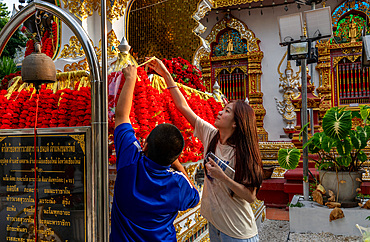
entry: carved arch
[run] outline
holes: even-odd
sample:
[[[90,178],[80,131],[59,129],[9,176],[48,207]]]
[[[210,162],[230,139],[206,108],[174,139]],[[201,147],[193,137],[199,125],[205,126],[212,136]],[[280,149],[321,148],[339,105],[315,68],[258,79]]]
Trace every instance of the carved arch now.
[[[207,91],[212,91],[212,87],[221,71],[226,72],[231,74],[235,69],[237,69],[245,74],[244,87],[242,92],[243,96],[240,95],[240,84],[236,82],[234,90],[234,84],[232,84],[231,92],[237,94],[233,95],[238,99],[247,97],[251,106],[255,111],[257,120],[257,127],[260,141],[268,141],[268,135],[263,126],[263,120],[266,112],[263,106],[263,94],[261,91],[261,76],[262,72],[261,63],[263,57],[263,53],[260,49],[259,45],[260,41],[245,23],[236,18],[231,15],[227,15],[213,27],[209,35],[205,39],[205,41],[208,45],[212,46],[217,43],[219,36],[226,31],[231,29],[240,33],[240,38],[246,42],[247,46],[247,51],[241,54],[236,54],[224,56],[212,56],[212,48],[207,49],[207,45],[203,44],[199,46],[194,55],[193,63],[201,67]],[[229,88],[226,92],[230,92]]]

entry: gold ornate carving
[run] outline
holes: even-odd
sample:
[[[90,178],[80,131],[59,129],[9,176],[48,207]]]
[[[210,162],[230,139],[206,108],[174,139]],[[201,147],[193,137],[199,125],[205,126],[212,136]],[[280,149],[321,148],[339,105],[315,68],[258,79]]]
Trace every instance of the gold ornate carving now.
[[[196,184],[195,180],[194,177],[195,179],[195,174],[197,169],[199,165],[200,164],[190,164],[192,165],[185,166],[185,169],[190,178],[191,181],[195,184]]]
[[[275,168],[271,177],[272,178],[284,178],[284,175],[287,170],[283,168],[279,167],[278,167],[276,168]]]
[[[82,46],[76,36],[72,36],[69,41],[69,44],[64,45],[61,55],[57,58],[63,58],[76,59],[84,56],[85,54],[83,50]],[[117,38],[113,29],[107,34],[107,52],[108,58],[113,58],[117,57],[118,53],[118,46],[120,42]],[[79,70],[87,70],[88,68],[87,61],[85,57],[84,59],[77,62],[71,64],[67,64],[64,68],[64,72]],[[94,47],[96,53],[98,57],[98,60],[101,60],[101,39],[99,42],[99,47]]]
[[[198,222],[196,223],[188,229],[184,233],[177,236],[177,241],[188,241],[190,237],[191,237],[196,234],[197,234],[197,232],[201,230],[203,227],[207,225],[208,221],[204,218],[203,218]],[[203,233],[207,233],[208,234],[205,230]],[[208,235],[205,236],[207,237],[206,240],[208,237]]]
[[[361,58],[361,53],[359,54],[344,56],[333,57],[333,67],[337,67],[336,66],[341,60],[345,58],[352,62],[355,62],[360,56]]]
[[[259,147],[261,154],[261,159],[263,160],[263,164],[264,164],[272,160],[273,161],[277,161],[278,157],[278,150],[281,148],[287,149],[290,148],[290,149],[295,147],[293,143],[289,142],[259,142]]]
[[[349,55],[358,53],[362,53],[362,48],[360,47],[354,47],[356,48],[343,49],[342,52],[344,54]]]
[[[241,39],[245,39],[247,42],[247,48],[249,52],[258,51],[260,51],[259,45],[260,39],[256,38],[254,33],[250,30],[248,28],[244,23],[239,20],[233,17],[229,20],[226,20],[225,18],[216,24],[212,29],[211,33],[207,36],[206,40],[210,43],[212,43],[216,41],[216,36],[217,38],[218,33],[227,27],[237,30],[241,35]],[[234,59],[237,59],[244,58],[239,55],[237,56],[240,56]],[[218,60],[217,58],[213,60]]]
[[[215,0],[214,3],[214,8],[219,8],[223,7],[234,6],[238,5],[251,3],[255,2],[259,2],[259,0]]]
[[[215,61],[228,60],[239,59],[248,58],[248,54],[237,54],[239,55],[225,56],[215,56],[211,57],[211,61]]]
[[[120,43],[120,42],[117,38],[115,33],[113,29],[108,33],[107,38],[107,54],[108,58],[112,58],[117,57],[117,56],[119,52],[118,47]],[[101,39],[99,42],[99,49],[101,49]],[[101,53],[100,51],[99,59],[101,59]]]
[[[93,11],[88,11],[92,8],[91,7],[90,5],[87,9],[85,6],[86,5],[85,1],[82,2],[78,0],[63,0],[64,6],[64,8],[68,9],[70,13],[71,13],[81,20],[86,18],[87,17],[92,15]],[[95,3],[93,6],[94,9],[95,5]]]
[[[197,66],[198,69],[202,69],[203,76],[204,78],[204,68],[201,68],[204,66],[201,63],[203,59],[208,59],[210,54],[210,51],[206,49],[202,44],[201,46],[199,46],[195,52],[193,59],[193,65]]]
[[[202,0],[197,5],[197,9],[194,13],[192,17],[196,20],[198,21],[202,19],[205,15],[207,12],[211,11],[211,6],[206,2],[208,1]]]
[[[221,66],[222,65],[223,66],[238,65],[239,64],[239,60],[232,60],[234,61],[230,61],[226,62],[227,61],[222,62]]]
[[[89,68],[86,58],[82,60],[81,61],[72,63],[73,64],[68,64],[64,66],[64,72],[74,71],[81,70],[89,70]]]
[[[97,0],[81,0],[83,1],[75,0],[63,0],[64,8],[68,9],[70,13],[71,13],[81,20],[85,19],[90,16],[92,16],[95,11],[98,11],[98,14],[101,15],[101,1]],[[127,0],[115,0],[112,2],[107,0],[107,8],[106,12],[107,14],[107,18],[111,23],[115,20],[123,16],[126,6]]]
[[[113,21],[118,19],[123,16],[125,11],[128,0],[116,0],[112,3],[111,1],[108,1],[107,8],[107,17],[110,22],[113,23]],[[100,15],[100,12],[99,13]]]
[[[76,36],[72,36],[69,41],[69,44],[65,44],[61,53],[58,59],[61,58],[76,58],[84,56],[84,52],[81,44],[77,38]]]
[[[221,71],[225,70],[230,73],[233,73],[236,68],[237,70],[237,68],[241,70],[241,71],[247,75],[248,74],[247,71],[247,67],[245,66],[238,66],[229,68],[227,67],[223,68],[219,68],[215,69],[215,76],[218,76]]]
[[[70,137],[71,137],[75,140],[77,141],[81,148],[84,154],[85,154],[85,135],[70,135]]]
[[[338,49],[351,48],[362,47],[362,42],[352,42],[347,43],[335,44],[330,44],[330,49]]]

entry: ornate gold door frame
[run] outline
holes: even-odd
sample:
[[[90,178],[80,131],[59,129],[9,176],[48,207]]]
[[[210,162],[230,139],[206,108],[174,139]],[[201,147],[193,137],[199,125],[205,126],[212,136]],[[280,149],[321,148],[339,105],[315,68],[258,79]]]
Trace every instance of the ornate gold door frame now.
[[[332,39],[325,41],[321,41],[317,44],[319,56],[316,68],[319,72],[320,81],[317,90],[320,95],[324,100],[320,106],[320,118],[322,118],[326,111],[333,106],[340,106],[339,103],[338,88],[340,76],[335,76],[337,66],[339,62],[344,60],[344,59],[350,63],[356,62],[361,55],[362,41],[360,40],[361,30],[361,19],[357,16],[361,16],[366,19],[370,14],[369,4],[365,1],[347,0],[332,11],[332,20],[334,32],[334,36]]]
[[[259,44],[260,41],[251,30],[249,30],[246,24],[230,15],[224,18],[213,27],[211,33],[207,36],[206,41],[208,44],[217,43],[217,38],[220,32],[224,32],[226,28],[235,30],[240,33],[242,39],[246,41],[248,50],[246,54],[241,54],[225,56],[212,56],[211,50],[207,49],[202,45],[199,46],[194,55],[193,63],[198,63],[203,67],[202,70],[208,92],[212,90],[212,86],[215,80],[213,74],[211,78],[212,61],[221,61],[246,60],[246,65],[240,69],[245,70],[247,76],[248,92],[246,96],[249,97],[249,103],[255,112],[257,120],[257,127],[260,141],[268,141],[268,135],[263,126],[263,119],[266,113],[263,104],[263,94],[261,91],[261,73],[262,75],[261,62],[263,57],[263,53],[260,49]],[[219,72],[220,70],[216,69],[215,71]]]

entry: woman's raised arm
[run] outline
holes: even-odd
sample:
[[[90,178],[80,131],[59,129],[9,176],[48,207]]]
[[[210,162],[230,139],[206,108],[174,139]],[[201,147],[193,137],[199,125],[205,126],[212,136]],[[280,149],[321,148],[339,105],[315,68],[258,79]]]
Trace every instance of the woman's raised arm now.
[[[171,75],[161,60],[160,60],[156,58],[155,59],[151,61],[146,65],[151,68],[164,78],[167,86],[167,88],[170,92],[174,102],[177,108],[180,112],[188,121],[194,128],[197,115],[194,112],[189,106],[185,98],[182,94],[178,88]]]

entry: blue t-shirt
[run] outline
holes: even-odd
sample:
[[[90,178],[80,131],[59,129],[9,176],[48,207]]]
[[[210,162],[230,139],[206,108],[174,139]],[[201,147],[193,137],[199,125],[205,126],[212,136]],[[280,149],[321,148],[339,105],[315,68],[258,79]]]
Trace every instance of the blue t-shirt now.
[[[183,173],[169,170],[170,166],[162,166],[147,158],[143,153],[131,124],[127,123],[123,123],[116,127],[114,134],[114,138],[117,160],[116,164],[117,174],[114,191],[114,195],[111,216],[111,231],[110,242],[131,241],[137,242],[142,241],[176,241],[176,233],[173,223],[179,210],[182,211],[195,206],[199,203],[199,193],[190,183]]]

